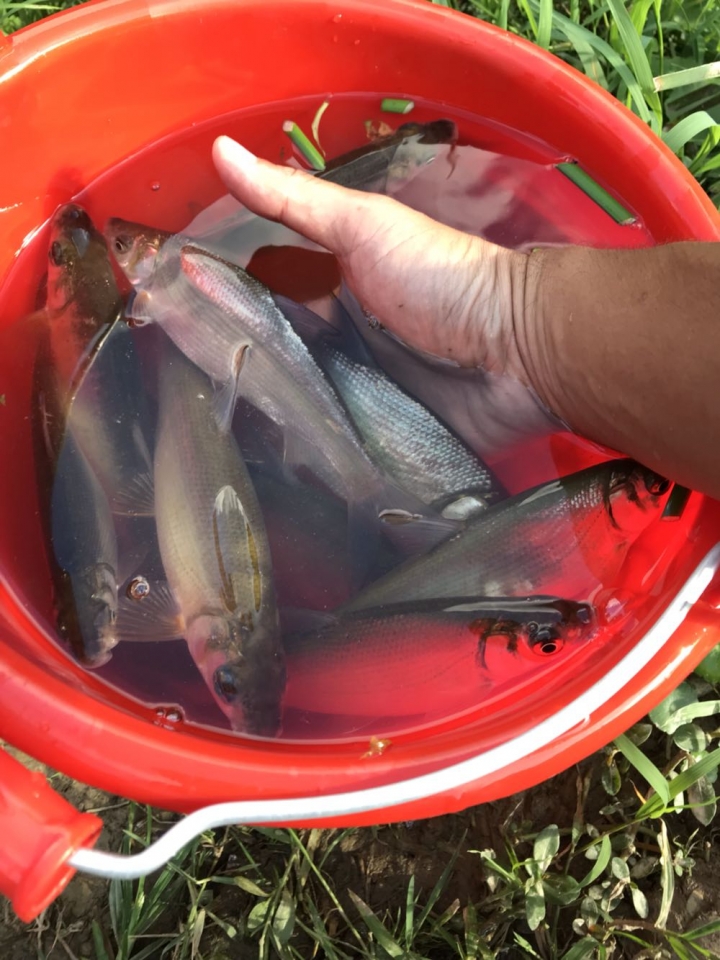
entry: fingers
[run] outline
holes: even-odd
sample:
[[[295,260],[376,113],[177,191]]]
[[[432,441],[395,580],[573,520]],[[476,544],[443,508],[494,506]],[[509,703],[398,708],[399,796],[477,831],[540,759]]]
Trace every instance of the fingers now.
[[[379,199],[320,180],[299,169],[275,165],[262,160],[228,137],[220,137],[213,144],[213,158],[219,174],[232,194],[255,213],[269,219],[279,221],[340,256],[346,251],[358,213],[370,201]]]

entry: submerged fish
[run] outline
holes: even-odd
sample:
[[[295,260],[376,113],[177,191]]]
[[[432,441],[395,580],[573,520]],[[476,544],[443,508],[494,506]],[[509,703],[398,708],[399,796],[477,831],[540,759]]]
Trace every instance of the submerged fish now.
[[[106,225],[105,232],[110,250],[119,266],[131,284],[136,286],[148,279],[152,272],[158,252],[172,234],[155,228],[117,218],[111,218]]]
[[[96,229],[86,211],[76,204],[65,204],[58,209],[51,220],[48,262],[47,297],[46,307],[50,337],[50,350],[58,381],[71,396],[81,377],[86,363],[101,339],[121,313],[121,302],[104,238]]]
[[[170,591],[157,590],[138,603],[122,601],[122,634],[129,639],[161,639],[182,635],[211,693],[235,730],[268,737],[278,733],[285,674],[269,549],[260,508],[246,467],[233,437],[219,430],[212,411],[212,386],[202,373],[166,340],[160,367],[159,419],[155,457],[156,516],[159,547]]]
[[[564,646],[588,641],[597,630],[592,606],[551,597],[481,599],[457,598],[396,604],[383,609],[315,616],[315,627],[285,636],[288,671],[286,706],[321,713],[379,717],[420,715],[428,711],[449,713],[477,705],[496,679],[487,669],[486,646],[496,637],[510,655],[526,654],[531,668],[561,652]]]
[[[412,177],[414,172],[434,160],[441,145],[453,146],[457,142],[458,132],[455,123],[449,120],[442,119],[425,124],[411,123],[403,124],[394,132],[328,161],[324,170],[317,177],[349,188],[380,193],[394,193],[398,187],[407,183]]]
[[[64,582],[60,584],[57,617],[59,632],[79,660],[87,666],[96,668],[110,659],[110,651],[117,644],[118,578],[118,550],[113,520],[105,494],[74,436],[70,429],[65,437],[57,463],[51,503],[52,549]]]
[[[124,510],[123,491],[132,493],[134,511],[147,512],[146,508],[137,508],[138,490],[151,502],[150,457],[143,435],[140,394],[132,394],[135,370],[128,346],[118,347],[129,335],[124,324],[119,323],[121,302],[104,239],[81,206],[70,204],[60,207],[51,220],[45,326],[34,370],[33,428],[40,511],[52,549],[51,563],[58,630],[79,660],[91,667],[105,663],[117,641],[116,619],[120,559],[112,510]]]
[[[340,396],[371,457],[402,487],[426,504],[439,509],[448,508],[446,514],[461,520],[507,495],[499,482],[463,441],[448,428],[425,406],[413,398],[382,371],[342,304],[335,299],[333,316],[336,326],[326,323],[311,311],[280,298],[276,298],[298,330],[312,345],[314,354]]]
[[[368,456],[359,437],[339,399],[308,350],[277,305],[270,291],[240,268],[230,265],[176,237],[164,245],[149,282],[135,299],[131,316],[159,323],[181,350],[222,388],[215,399],[219,423],[229,427],[238,394],[284,428],[285,460],[293,466],[305,466],[326,486],[350,505],[350,539],[361,541],[380,511],[418,506],[416,499],[395,488]]]
[[[47,309],[50,346],[48,362],[54,368],[54,398],[48,398],[47,383],[44,393],[45,410],[54,422],[46,424],[48,450],[58,446],[66,421],[104,489],[113,512],[151,514],[153,507],[151,458],[147,436],[149,419],[138,359],[127,326],[120,320],[122,301],[112,269],[105,241],[83,208],[71,203],[60,208],[52,220],[49,252]]]
[[[464,531],[433,548],[427,555],[406,563],[369,586],[343,609],[347,611],[374,608],[387,604],[462,595],[483,597],[552,594],[584,600],[600,582],[607,583],[617,574],[632,543],[652,521],[659,517],[671,484],[659,475],[629,459],[613,460],[538,487],[500,503],[469,521]]]

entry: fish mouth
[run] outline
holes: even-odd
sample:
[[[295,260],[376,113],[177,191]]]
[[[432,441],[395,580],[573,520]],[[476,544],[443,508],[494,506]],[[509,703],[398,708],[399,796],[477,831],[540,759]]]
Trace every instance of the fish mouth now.
[[[73,231],[81,230],[93,235],[97,232],[91,219],[87,212],[80,206],[74,203],[71,203],[60,206],[56,211],[52,220],[52,227],[69,234]]]

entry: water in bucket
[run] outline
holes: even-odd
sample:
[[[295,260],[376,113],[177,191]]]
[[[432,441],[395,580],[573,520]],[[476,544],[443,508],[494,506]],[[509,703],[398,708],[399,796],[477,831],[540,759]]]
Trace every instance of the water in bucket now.
[[[216,428],[188,436],[183,411],[212,401],[218,385],[176,352],[159,324],[114,329],[77,392],[76,406],[88,417],[69,438],[61,434],[56,473],[37,494],[19,497],[15,536],[34,538],[33,577],[23,576],[21,562],[13,585],[83,684],[168,728],[189,722],[234,733],[320,742],[337,738],[382,738],[466,715],[511,708],[513,700],[550,692],[576,671],[595,670],[626,634],[650,617],[677,544],[693,523],[692,499],[679,523],[663,519],[669,488],[661,479],[567,432],[533,405],[514,410],[515,387],[417,357],[369,323],[344,290],[345,315],[330,298],[340,279],[334,258],[281,227],[239,213],[219,198],[220,186],[195,172],[216,134],[229,133],[265,157],[287,160],[293,152],[281,126],[289,117],[308,132],[322,100],[307,98],[224,116],[158,143],[119,164],[76,197],[100,227],[112,216],[172,233],[187,228],[198,243],[231,258],[278,295],[308,303],[341,334],[308,345],[311,369],[358,435],[372,469],[388,482],[375,514],[398,507],[378,524],[369,510],[359,511],[360,485],[335,483],[333,471],[317,459],[310,439],[288,415],[294,399],[285,395],[284,414],[240,395],[229,431],[247,469],[248,485],[239,491],[219,479],[211,499],[188,503],[184,483],[224,440],[221,432],[203,449],[193,443]],[[442,222],[523,252],[547,244],[648,245],[651,238],[636,217],[620,224],[556,167],[566,160],[539,141],[441,106],[417,101],[411,120],[421,125],[446,117],[458,126],[458,144],[440,143],[422,163],[398,166],[383,184],[385,192]],[[225,609],[239,602],[236,592],[270,593],[270,643],[257,687],[268,677],[270,705],[233,705],[240,682],[227,664],[238,660],[244,635],[214,636],[213,603],[195,602],[189,619],[177,590],[168,586],[168,568],[181,566],[205,535],[201,565],[219,568]],[[469,498],[448,496],[418,505],[418,485],[436,465],[416,454],[416,476],[398,478],[382,452],[383,430],[415,431],[418,419],[440,443],[448,437],[477,465],[467,481]],[[102,543],[103,567],[90,592],[101,597],[85,633],[91,632],[105,592],[116,590],[120,641],[83,673],[71,657],[83,648],[81,616],[62,613],[81,587],[67,581],[82,526],[84,542]],[[319,141],[329,159],[357,148],[404,121],[380,112],[377,96],[333,96],[319,126]],[[33,422],[35,464],[39,464],[63,412],[39,407],[37,385],[23,401],[5,397],[5,416]],[[33,356],[40,380],[61,354],[37,355],[43,317],[19,317],[4,335],[13,353]],[[29,242],[21,259],[34,262],[38,307],[51,293],[53,267],[43,285],[50,245],[46,229]],[[173,541],[182,559],[170,559],[167,534],[158,536],[158,488],[163,509],[182,524],[186,511],[205,510],[204,519]],[[113,463],[97,424],[123,422],[133,458]],[[361,428],[352,393],[378,397],[376,422]],[[240,538],[247,539],[245,578],[236,589],[229,557]],[[265,717],[277,708],[278,720],[247,723],[248,712]],[[397,405],[389,417],[385,389]],[[88,517],[98,532],[87,534]]]

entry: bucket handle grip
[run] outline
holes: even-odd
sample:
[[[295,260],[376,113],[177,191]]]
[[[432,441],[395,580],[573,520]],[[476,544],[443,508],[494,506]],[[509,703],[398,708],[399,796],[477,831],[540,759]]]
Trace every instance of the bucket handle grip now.
[[[719,542],[707,554],[643,638],[609,671],[573,701],[529,730],[489,750],[458,763],[411,779],[350,792],[287,799],[227,802],[204,807],[184,817],[155,842],[138,854],[126,856],[81,848],[71,856],[70,863],[75,869],[106,878],[135,879],[160,869],[186,845],[208,829],[241,824],[280,824],[307,821],[321,821],[344,816],[388,809],[461,788],[472,782],[496,773],[551,743],[582,722],[623,687],[628,677],[632,677],[658,653],[678,628],[711,582],[720,564],[720,546]]]

